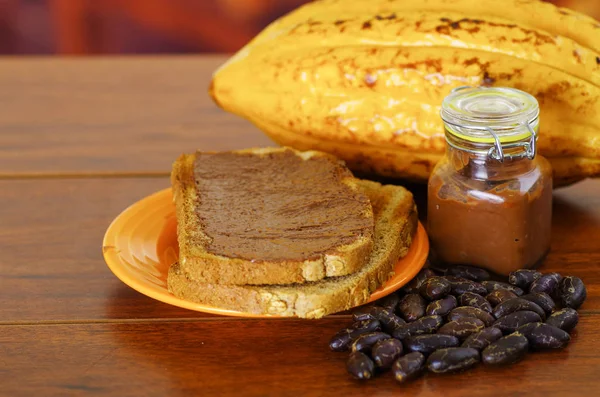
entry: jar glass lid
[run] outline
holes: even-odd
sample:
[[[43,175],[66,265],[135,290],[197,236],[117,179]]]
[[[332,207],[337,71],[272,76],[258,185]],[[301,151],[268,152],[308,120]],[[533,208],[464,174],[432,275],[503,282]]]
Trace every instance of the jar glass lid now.
[[[537,132],[539,112],[539,106],[537,100],[531,95],[518,89],[501,87],[459,87],[446,97],[442,104],[441,116],[448,132],[464,140],[475,143],[495,143],[495,136],[489,132],[493,131],[501,143],[517,142],[532,137],[531,130]]]

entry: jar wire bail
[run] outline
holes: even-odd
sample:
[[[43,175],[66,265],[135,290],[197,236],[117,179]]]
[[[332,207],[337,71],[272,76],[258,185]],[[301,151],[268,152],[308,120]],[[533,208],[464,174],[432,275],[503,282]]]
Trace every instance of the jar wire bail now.
[[[505,155],[503,148],[504,149],[521,147],[525,149],[525,157],[531,160],[535,159],[536,151],[536,142],[537,136],[536,132],[529,122],[524,122],[523,125],[530,132],[530,138],[528,142],[519,142],[506,144],[502,145],[498,136],[491,127],[485,127],[485,130],[494,138],[495,144],[488,150],[488,156],[500,162],[504,162],[505,159],[520,158],[524,156],[516,155]]]

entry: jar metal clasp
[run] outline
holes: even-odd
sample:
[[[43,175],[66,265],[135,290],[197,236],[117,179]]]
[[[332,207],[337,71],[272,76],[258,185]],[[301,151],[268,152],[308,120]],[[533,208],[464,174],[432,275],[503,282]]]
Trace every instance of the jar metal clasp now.
[[[536,151],[536,144],[537,136],[536,132],[530,123],[526,122],[522,124],[530,132],[530,138],[528,142],[519,142],[509,143],[502,145],[499,138],[492,128],[486,127],[485,130],[493,137],[495,144],[488,150],[488,156],[502,163],[506,159],[512,159],[526,157],[531,160],[535,159]],[[524,149],[524,155],[512,155],[504,153],[504,149],[519,148],[519,147]]]

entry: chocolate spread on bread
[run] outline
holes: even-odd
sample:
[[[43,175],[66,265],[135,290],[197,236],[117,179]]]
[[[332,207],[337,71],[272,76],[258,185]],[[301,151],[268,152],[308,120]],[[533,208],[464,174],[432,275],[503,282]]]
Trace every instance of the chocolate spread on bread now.
[[[216,153],[197,153],[194,169],[198,199],[197,214],[205,232],[211,240],[205,249],[211,254],[257,261],[302,260],[316,258],[342,245],[351,244],[360,237],[372,235],[374,226],[371,211],[371,205],[366,195],[341,182],[345,178],[352,177],[351,173],[340,163],[329,157],[319,156],[305,160],[289,150],[258,156],[254,154],[224,152]]]

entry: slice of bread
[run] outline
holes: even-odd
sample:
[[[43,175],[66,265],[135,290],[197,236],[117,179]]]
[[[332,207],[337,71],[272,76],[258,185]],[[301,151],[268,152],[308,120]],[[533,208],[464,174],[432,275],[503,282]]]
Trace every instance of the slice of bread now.
[[[201,152],[183,155],[174,163],[171,178],[178,222],[178,239],[180,251],[179,272],[191,280],[206,283],[243,285],[287,284],[320,280],[324,278],[351,274],[361,269],[373,246],[373,212],[369,199],[357,186],[357,181],[343,163],[334,156],[315,151],[301,152],[288,148],[256,148],[229,152]]]
[[[417,211],[411,192],[399,186],[385,185],[368,181],[359,181],[358,185],[368,195],[373,207],[375,219],[375,243],[371,255],[362,269],[355,274],[303,284],[281,285],[242,286],[198,283],[187,277],[179,264],[175,264],[169,269],[168,282],[169,291],[179,298],[221,308],[259,314],[268,314],[278,316],[295,316],[305,318],[319,318],[328,314],[349,309],[367,302],[371,293],[388,280],[393,274],[394,266],[398,260],[406,255],[415,235],[418,222]]]

